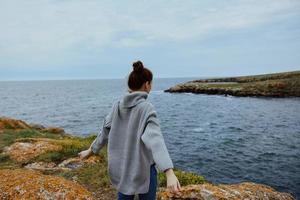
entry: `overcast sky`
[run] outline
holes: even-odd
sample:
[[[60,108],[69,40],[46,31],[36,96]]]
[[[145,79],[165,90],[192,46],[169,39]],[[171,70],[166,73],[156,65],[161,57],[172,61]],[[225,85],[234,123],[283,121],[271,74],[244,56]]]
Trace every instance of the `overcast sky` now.
[[[300,70],[300,0],[294,0],[214,0],[174,1],[160,0],[143,1],[65,0],[0,0],[0,80],[60,79],[113,78],[124,78],[130,71],[132,62],[139,59],[143,61],[146,66],[153,71],[155,77],[195,77],[244,75],[287,71]]]

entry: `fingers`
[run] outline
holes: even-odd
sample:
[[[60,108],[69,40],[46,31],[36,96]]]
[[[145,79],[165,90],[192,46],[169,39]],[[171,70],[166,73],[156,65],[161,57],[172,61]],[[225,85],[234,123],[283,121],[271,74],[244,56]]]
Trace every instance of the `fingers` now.
[[[173,185],[170,185],[168,188],[169,192],[174,193]]]
[[[181,190],[181,186],[179,181],[177,181],[177,186],[179,190]]]
[[[177,194],[179,191],[176,184],[175,186],[174,184],[173,188],[173,192]]]
[[[82,160],[84,156],[83,155],[81,151],[80,153],[78,153],[79,158]]]
[[[179,193],[179,189],[178,191],[177,186],[174,186],[173,189],[173,193],[178,194]]]
[[[176,193],[176,195],[179,191],[179,190],[178,186],[174,184],[175,185],[172,185],[168,186],[168,190],[172,193]]]
[[[169,191],[173,193],[174,191],[174,185],[169,185],[168,188]]]
[[[175,177],[175,173],[173,176],[168,176],[167,179],[167,190],[172,193],[178,194],[181,189],[181,186],[176,176]]]

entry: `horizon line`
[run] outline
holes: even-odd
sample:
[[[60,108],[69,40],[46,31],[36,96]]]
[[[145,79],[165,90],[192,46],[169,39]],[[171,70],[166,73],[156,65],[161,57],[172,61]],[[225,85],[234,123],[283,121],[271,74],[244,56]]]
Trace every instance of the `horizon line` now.
[[[122,77],[124,78],[119,77],[99,78],[95,78],[89,77],[91,78],[59,78],[41,79],[14,79],[0,80],[0,82],[15,82],[38,81],[67,81],[86,80],[119,80],[128,78],[126,77]],[[163,79],[182,78],[196,78],[201,79],[206,78],[204,79],[213,78],[220,78],[233,77],[250,76],[263,75],[272,74],[285,73],[300,72],[300,68],[299,70],[287,71],[274,72],[264,73],[255,74],[245,75],[239,75],[213,76],[183,76],[177,77],[179,76],[169,77],[155,77],[152,79]]]
[[[26,81],[67,81],[84,80],[119,80],[126,79],[126,77],[122,78],[114,78],[110,77],[108,78],[63,78],[45,79],[14,79],[0,80],[0,82],[14,82],[21,81],[19,82]],[[183,77],[179,77],[173,76],[175,77],[155,77],[152,79],[163,79],[180,78],[207,78],[208,76],[190,77],[189,76]]]

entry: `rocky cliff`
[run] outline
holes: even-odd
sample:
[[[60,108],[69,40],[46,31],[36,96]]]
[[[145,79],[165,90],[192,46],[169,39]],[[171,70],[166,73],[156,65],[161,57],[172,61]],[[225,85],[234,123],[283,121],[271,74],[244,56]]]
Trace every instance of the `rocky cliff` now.
[[[293,72],[289,72],[269,74],[249,76],[218,78],[207,79],[188,81],[188,82],[179,84],[165,90],[165,92],[176,93],[182,93],[186,92],[204,94],[232,95],[233,96],[253,96],[260,97],[258,96],[271,97],[300,97],[300,71],[295,71]]]
[[[173,194],[167,191],[159,192],[157,196],[157,200],[170,200],[177,199],[210,200],[237,200],[256,199],[265,200],[270,199],[268,200],[274,199],[273,200],[277,199],[288,200],[293,200],[294,197],[287,193],[283,193],[275,191],[274,189],[266,185],[247,182],[236,184],[224,184],[214,185],[206,183],[199,185],[189,185],[185,187],[177,194]]]
[[[102,150],[99,155],[92,156],[85,160],[80,160],[76,155],[82,150],[87,149],[96,136],[94,135],[89,137],[83,138],[71,136],[67,134],[60,128],[51,127],[45,128],[44,126],[33,124],[28,124],[24,121],[6,118],[0,118],[0,199],[12,200],[19,199],[104,199],[109,200],[116,199],[116,190],[111,186],[107,171],[107,160],[106,149]],[[268,186],[254,183],[243,183],[231,185],[227,184],[215,185],[207,182],[202,176],[195,174],[178,170],[174,170],[181,183],[182,189],[179,194],[172,194],[164,188],[166,181],[164,174],[159,173],[159,186],[157,195],[157,199],[212,199],[216,200],[220,199],[224,200],[229,199],[271,199],[275,200],[288,199],[294,199],[290,194],[279,192]]]

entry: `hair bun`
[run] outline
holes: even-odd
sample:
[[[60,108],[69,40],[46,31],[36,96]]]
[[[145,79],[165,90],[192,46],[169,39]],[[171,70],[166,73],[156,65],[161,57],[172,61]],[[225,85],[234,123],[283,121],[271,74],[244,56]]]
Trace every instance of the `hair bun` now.
[[[142,62],[141,61],[137,61],[133,63],[133,71],[137,72],[141,72],[142,71],[144,67]]]

